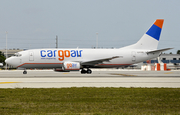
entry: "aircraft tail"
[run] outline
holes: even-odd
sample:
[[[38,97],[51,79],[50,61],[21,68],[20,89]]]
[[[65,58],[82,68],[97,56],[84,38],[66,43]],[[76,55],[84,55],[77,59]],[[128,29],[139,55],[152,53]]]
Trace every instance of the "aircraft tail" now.
[[[153,50],[157,49],[159,41],[162,28],[164,20],[165,19],[157,19],[154,23],[149,29],[141,38],[138,42],[132,45],[128,46],[127,47],[127,48],[138,49],[146,49]]]

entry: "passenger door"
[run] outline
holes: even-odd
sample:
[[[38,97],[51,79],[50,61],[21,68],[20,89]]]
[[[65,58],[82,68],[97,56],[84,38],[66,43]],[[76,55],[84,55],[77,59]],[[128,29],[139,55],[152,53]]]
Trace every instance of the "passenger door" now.
[[[132,51],[131,55],[132,53],[132,62],[135,62],[136,60],[136,52],[134,51]]]
[[[34,61],[34,53],[35,52],[31,51],[29,53],[29,61]]]

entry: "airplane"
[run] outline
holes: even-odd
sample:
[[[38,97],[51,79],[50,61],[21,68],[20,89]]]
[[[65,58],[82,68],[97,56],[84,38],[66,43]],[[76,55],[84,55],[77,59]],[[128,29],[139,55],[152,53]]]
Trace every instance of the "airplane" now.
[[[81,74],[86,74],[84,73],[91,74],[92,72],[93,71],[89,68],[116,68],[124,66],[127,66],[141,62],[158,57],[161,53],[161,52],[172,49],[173,48],[157,49],[157,48],[160,38],[160,36],[164,20],[165,19],[157,19],[144,35],[143,35],[137,43],[124,47],[116,49],[78,49],[80,48],[72,49],[66,49],[68,48],[62,49],[57,48],[51,49],[52,48],[42,49],[32,49],[15,53],[15,55],[5,60],[6,63],[13,66],[13,67],[22,68],[24,69],[23,74],[27,74],[27,73],[26,69],[31,68],[31,69],[36,68],[40,68],[42,69],[47,68],[51,68],[55,70],[53,71],[65,72],[76,71],[80,71],[81,69]]]

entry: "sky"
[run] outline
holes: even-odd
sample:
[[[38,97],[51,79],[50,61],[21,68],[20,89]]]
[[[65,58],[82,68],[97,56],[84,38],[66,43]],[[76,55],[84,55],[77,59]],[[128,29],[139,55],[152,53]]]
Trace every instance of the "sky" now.
[[[171,52],[176,53],[180,48],[180,0],[111,0],[0,0],[0,49],[6,49],[6,34],[7,36],[7,48],[10,49],[24,49],[47,48],[55,48],[56,38],[56,34],[58,37],[58,48],[89,48],[96,47],[96,40],[97,36],[96,33],[98,33],[98,47],[103,48],[118,48],[133,44],[137,42],[149,28],[153,24],[156,19],[164,19],[164,23],[161,35],[159,44],[158,49],[167,48],[173,48],[175,49],[165,52],[167,53]]]

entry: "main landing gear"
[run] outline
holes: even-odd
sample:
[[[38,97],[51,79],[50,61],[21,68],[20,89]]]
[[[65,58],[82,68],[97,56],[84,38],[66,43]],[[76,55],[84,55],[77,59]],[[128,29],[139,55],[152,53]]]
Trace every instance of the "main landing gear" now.
[[[88,68],[87,69],[86,71],[84,68],[81,70],[81,74],[87,74],[85,73],[90,74],[92,73],[92,70]]]

